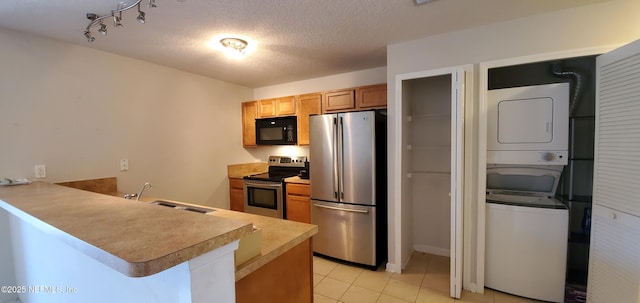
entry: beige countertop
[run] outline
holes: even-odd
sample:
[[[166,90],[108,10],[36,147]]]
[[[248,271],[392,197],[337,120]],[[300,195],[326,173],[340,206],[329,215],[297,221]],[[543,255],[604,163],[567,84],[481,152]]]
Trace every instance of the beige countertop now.
[[[306,184],[310,185],[310,180],[308,179],[303,179],[298,176],[294,176],[294,177],[285,178],[285,180],[283,180],[287,183],[291,183]]]
[[[246,164],[235,164],[227,166],[228,170],[228,178],[242,178],[245,176],[267,172],[268,170],[268,163],[248,163]],[[287,183],[310,184],[310,179],[303,179],[298,176],[293,176],[295,177],[290,177],[283,180]]]
[[[140,203],[122,198],[75,189],[43,182],[34,182],[28,185],[0,186],[0,206],[21,219],[39,227],[47,233],[102,263],[128,276],[137,277],[152,275],[201,255],[239,239],[238,238],[253,231],[251,222],[244,220],[237,220],[232,216],[209,216],[186,211],[179,211],[146,203]]]
[[[278,257],[297,245],[310,238],[318,232],[318,227],[315,225],[280,219],[221,209],[216,209],[218,210],[208,215],[214,216],[242,221],[252,222],[257,227],[262,229],[262,246],[260,255],[236,267],[236,281],[245,277],[254,271]]]
[[[259,163],[234,164],[227,166],[228,172],[228,178],[242,178],[245,176],[256,174],[263,173],[268,171],[268,163],[259,162]]]
[[[253,214],[209,207],[177,201],[162,199],[163,200],[177,203],[188,206],[194,206],[216,210],[205,216],[211,216],[246,222],[250,222],[256,227],[262,230],[262,239],[261,254],[243,263],[236,266],[236,281],[241,279],[278,257],[297,245],[315,235],[318,231],[318,227],[315,225],[257,215]],[[148,200],[142,199],[146,202],[150,202],[158,199],[152,199]]]

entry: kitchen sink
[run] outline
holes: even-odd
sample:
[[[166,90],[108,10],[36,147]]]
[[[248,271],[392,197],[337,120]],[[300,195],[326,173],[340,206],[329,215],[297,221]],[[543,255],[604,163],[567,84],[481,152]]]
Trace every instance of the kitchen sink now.
[[[261,254],[262,242],[262,229],[255,226],[253,226],[253,231],[250,233],[242,236],[239,240],[238,248],[234,253],[236,267],[248,261]],[[190,205],[186,205],[181,203],[161,200],[157,200],[150,203],[152,204],[177,209],[195,212],[197,213],[208,214],[213,212],[216,210],[203,207],[199,207]]]
[[[215,211],[215,210],[207,208],[194,206],[186,205],[179,203],[161,200],[157,200],[152,202],[151,203],[151,204],[163,206],[182,210],[190,211],[198,213],[207,214]]]

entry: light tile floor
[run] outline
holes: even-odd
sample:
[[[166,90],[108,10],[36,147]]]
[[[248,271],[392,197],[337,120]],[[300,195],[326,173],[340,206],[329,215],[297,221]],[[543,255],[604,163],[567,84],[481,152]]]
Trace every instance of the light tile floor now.
[[[491,303],[509,303],[540,302],[486,289],[484,294],[479,294],[463,291],[461,299],[457,300],[449,297],[449,258],[424,253],[414,252],[407,266],[402,274],[397,274],[384,271],[384,266],[375,271],[334,262],[317,256],[313,256],[314,286],[314,303],[405,303],[409,302],[422,303],[443,303],[466,302]]]

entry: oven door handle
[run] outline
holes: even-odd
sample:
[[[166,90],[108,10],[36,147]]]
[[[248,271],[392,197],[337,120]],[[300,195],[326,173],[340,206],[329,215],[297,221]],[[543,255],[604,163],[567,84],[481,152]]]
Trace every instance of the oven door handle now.
[[[333,210],[343,211],[350,212],[367,214],[370,212],[367,210],[349,209],[327,206],[318,204],[314,204],[315,207],[323,208]]]
[[[268,182],[270,183],[262,182],[254,182],[245,180],[244,183],[244,185],[256,187],[282,187],[282,183],[278,182],[278,183],[273,182],[275,183]]]

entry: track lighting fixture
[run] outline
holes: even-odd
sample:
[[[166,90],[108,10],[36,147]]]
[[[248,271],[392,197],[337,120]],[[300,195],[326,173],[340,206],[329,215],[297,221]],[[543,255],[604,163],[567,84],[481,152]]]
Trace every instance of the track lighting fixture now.
[[[103,19],[113,17],[114,27],[122,27],[122,12],[126,11],[135,7],[137,7],[138,13],[137,21],[144,24],[146,20],[146,14],[140,8],[142,0],[133,0],[133,2],[129,4],[122,2],[118,5],[116,9],[112,10],[110,14],[101,16],[94,13],[87,13],[86,16],[90,21],[85,30],[84,35],[88,42],[92,42],[96,39],[94,38],[91,32],[91,27],[99,26],[98,32],[103,35],[107,35],[107,25],[103,23]],[[155,0],[148,0],[148,7],[153,8],[157,6]]]

